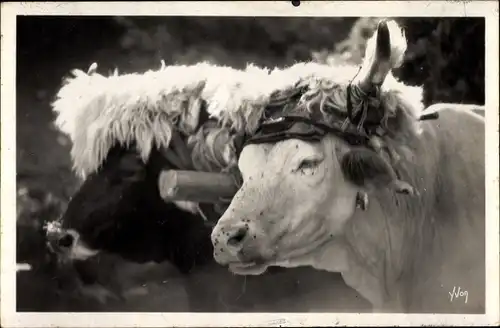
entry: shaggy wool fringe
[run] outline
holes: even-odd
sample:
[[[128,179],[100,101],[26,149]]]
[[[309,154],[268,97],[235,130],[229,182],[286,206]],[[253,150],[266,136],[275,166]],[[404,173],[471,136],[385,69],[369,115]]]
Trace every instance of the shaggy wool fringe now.
[[[146,161],[153,147],[169,147],[173,129],[177,128],[189,136],[195,134],[203,101],[210,116],[221,124],[237,133],[254,133],[267,105],[275,100],[276,94],[286,93],[300,85],[308,85],[312,91],[321,89],[323,85],[338,86],[339,93],[333,96],[337,104],[345,104],[345,88],[358,72],[359,68],[352,66],[329,66],[310,62],[296,64],[288,68],[272,70],[249,65],[243,70],[203,63],[189,66],[166,66],[140,74],[131,74],[104,76],[96,73],[89,74],[77,69],[64,82],[53,103],[53,109],[57,116],[55,125],[72,140],[71,156],[75,170],[82,178],[98,169],[115,143],[126,145],[135,142],[142,158]],[[382,86],[382,92],[399,93],[416,116],[422,109],[422,88],[409,86],[399,82],[390,73]]]

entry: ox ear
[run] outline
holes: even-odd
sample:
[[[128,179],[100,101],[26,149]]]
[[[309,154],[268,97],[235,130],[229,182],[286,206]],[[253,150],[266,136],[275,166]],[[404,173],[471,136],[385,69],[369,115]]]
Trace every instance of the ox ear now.
[[[360,74],[359,86],[365,92],[369,93],[374,87],[382,84],[391,69],[399,67],[403,61],[403,57],[407,47],[406,39],[403,30],[393,21],[386,21],[384,20],[379,23],[376,31],[372,37],[368,40],[365,55]]]
[[[411,195],[416,194],[416,190],[412,186],[405,182],[400,180],[393,168],[386,159],[372,150],[360,147],[352,149],[343,155],[340,161],[342,171],[348,180],[363,191],[371,192],[381,188],[388,188],[398,193]]]

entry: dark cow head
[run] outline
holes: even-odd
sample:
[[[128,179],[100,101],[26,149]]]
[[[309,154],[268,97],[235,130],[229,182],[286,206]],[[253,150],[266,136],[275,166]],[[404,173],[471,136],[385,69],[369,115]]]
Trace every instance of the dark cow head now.
[[[174,204],[165,202],[160,196],[158,188],[158,178],[160,171],[169,165],[157,149],[153,149],[148,160],[145,164],[133,148],[115,146],[110,151],[100,168],[97,172],[89,175],[71,199],[58,227],[48,226],[49,246],[66,259],[84,260],[104,251],[120,255],[127,260],[140,263],[152,261],[158,262],[170,261],[182,272],[187,272],[197,264],[201,264],[212,259],[212,248],[210,240],[211,228],[198,216],[181,209]]]

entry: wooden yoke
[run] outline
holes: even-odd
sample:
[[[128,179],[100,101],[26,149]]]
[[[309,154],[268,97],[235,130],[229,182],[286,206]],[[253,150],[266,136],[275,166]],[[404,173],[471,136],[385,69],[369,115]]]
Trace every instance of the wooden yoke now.
[[[159,189],[161,197],[166,201],[189,201],[197,203],[217,203],[224,199],[231,199],[236,193],[238,189],[231,174],[194,171],[174,170],[165,170],[160,174],[159,181]]]
[[[208,172],[198,171],[194,170],[190,152],[178,131],[174,131],[172,135],[172,141],[169,149],[162,149],[162,153],[169,162],[179,169],[175,170],[165,170],[161,172],[158,180],[160,196],[164,200],[169,202],[180,201],[188,201],[196,203],[205,203],[212,204],[219,203],[224,200],[230,200],[236,194],[238,187],[233,176],[228,173]]]

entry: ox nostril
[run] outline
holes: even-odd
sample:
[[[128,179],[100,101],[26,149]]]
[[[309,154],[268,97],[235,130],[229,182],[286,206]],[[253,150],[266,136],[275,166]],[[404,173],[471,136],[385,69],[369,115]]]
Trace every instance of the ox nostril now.
[[[67,248],[71,247],[74,241],[74,237],[70,234],[65,234],[65,235],[58,239],[57,244],[61,247]]]
[[[249,229],[246,225],[245,227],[239,228],[234,235],[229,238],[227,242],[229,246],[236,246],[240,245],[247,235]]]

